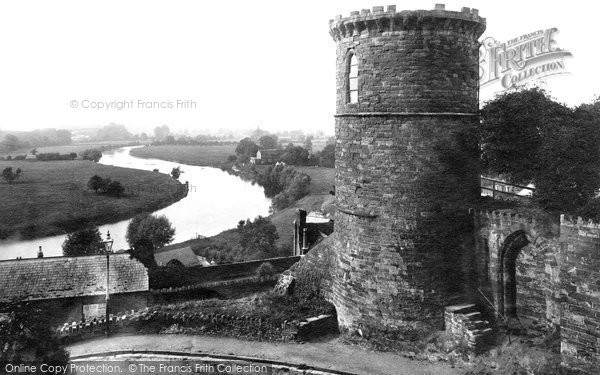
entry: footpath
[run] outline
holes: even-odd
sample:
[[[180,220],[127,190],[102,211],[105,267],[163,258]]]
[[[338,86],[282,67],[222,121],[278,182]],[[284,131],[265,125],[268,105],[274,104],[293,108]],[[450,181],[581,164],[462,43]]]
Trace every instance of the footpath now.
[[[167,351],[188,354],[221,355],[247,357],[254,359],[276,361],[296,366],[303,365],[354,374],[383,375],[434,375],[453,375],[463,373],[460,369],[451,367],[448,363],[439,362],[435,363],[413,360],[393,354],[369,351],[359,347],[341,344],[336,338],[304,344],[248,341],[234,338],[173,334],[163,334],[159,335],[121,335],[78,342],[68,345],[67,349],[73,357],[92,354],[123,351]]]

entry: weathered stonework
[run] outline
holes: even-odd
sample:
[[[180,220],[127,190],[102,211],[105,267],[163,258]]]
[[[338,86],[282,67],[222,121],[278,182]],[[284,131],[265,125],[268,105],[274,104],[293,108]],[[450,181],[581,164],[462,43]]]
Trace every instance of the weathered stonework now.
[[[462,234],[470,233],[472,223],[465,210],[479,195],[477,139],[473,135],[478,124],[477,79],[478,38],[485,28],[485,20],[466,7],[460,12],[449,12],[438,7],[432,11],[395,11],[395,7],[375,7],[372,11],[355,12],[348,18],[338,17],[330,22],[331,35],[337,43],[336,185],[337,212],[335,222],[336,267],[333,277],[332,300],[336,307],[340,326],[355,330],[362,326],[374,326],[379,329],[395,329],[421,322],[442,329],[444,306],[463,289],[465,275],[462,269]],[[356,56],[358,63],[358,103],[350,103],[348,93],[349,57]]]
[[[584,221],[580,218],[576,219],[561,215],[560,250],[560,287],[559,292],[563,295],[562,314],[560,319],[561,339],[561,351],[564,361],[574,367],[587,368],[591,365],[595,372],[600,364],[600,224]]]
[[[485,296],[478,301],[480,306],[489,306],[486,299],[494,303],[490,313],[515,319],[530,318],[549,328],[560,330],[562,355],[565,363],[572,367],[583,369],[600,365],[600,225],[595,223],[562,215],[559,222],[542,212],[528,213],[524,215],[511,210],[489,212],[473,212],[476,226],[475,245],[474,249],[477,261],[478,286]],[[517,292],[512,296],[511,287]]]
[[[600,224],[562,216],[560,220],[540,210],[521,207],[515,210],[477,211],[480,196],[477,140],[475,136],[478,125],[477,71],[478,39],[485,27],[485,19],[480,18],[477,11],[465,8],[460,12],[448,12],[439,4],[434,11],[395,11],[395,7],[376,7],[330,21],[330,32],[337,45],[336,184],[336,205],[335,232],[309,252],[291,271],[295,274],[318,275],[320,292],[336,306],[340,328],[358,332],[380,332],[405,328],[446,329],[458,340],[477,350],[487,346],[492,335],[483,316],[490,317],[492,322],[514,328],[523,323],[560,331],[563,362],[579,369],[597,369],[600,364]],[[352,55],[358,63],[357,85],[351,87],[350,72]]]

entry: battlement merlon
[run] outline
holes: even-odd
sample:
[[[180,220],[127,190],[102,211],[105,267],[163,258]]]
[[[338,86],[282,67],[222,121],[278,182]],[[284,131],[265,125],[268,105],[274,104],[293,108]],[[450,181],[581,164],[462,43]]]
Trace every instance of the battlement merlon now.
[[[565,214],[561,214],[560,219],[560,226],[566,226],[584,228],[595,229],[600,230],[600,223],[595,222],[590,219],[587,220],[581,217],[576,218],[573,216]]]
[[[396,11],[396,5],[389,5],[385,11],[383,6],[374,6],[372,12],[368,9],[351,12],[350,16],[344,18],[340,15],[329,21],[330,34],[336,42],[346,38],[361,35],[366,29],[369,35],[373,36],[384,33],[418,29],[427,30],[433,32],[454,31],[472,35],[474,39],[479,38],[486,28],[486,19],[479,16],[479,10],[463,7],[460,12],[445,10],[445,5],[437,3],[434,10],[412,10]]]

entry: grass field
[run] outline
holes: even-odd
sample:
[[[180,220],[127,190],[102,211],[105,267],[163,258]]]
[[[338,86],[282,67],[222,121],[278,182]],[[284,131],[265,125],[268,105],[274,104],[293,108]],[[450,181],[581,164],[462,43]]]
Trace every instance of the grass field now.
[[[189,146],[177,145],[161,145],[159,146],[149,146],[133,149],[130,154],[137,157],[146,158],[153,158],[192,165],[203,166],[219,167],[225,164],[228,156],[235,154],[236,145],[208,145],[204,146],[200,145]]]
[[[0,171],[7,167],[19,168],[23,169],[23,175],[10,186],[2,179],[0,185],[0,238],[18,234],[23,238],[32,238],[63,233],[79,228],[88,221],[98,225],[122,220],[142,211],[154,210],[167,206],[181,198],[185,188],[179,183],[166,175],[145,171],[101,165],[88,161],[54,161],[50,162],[26,161],[0,161]],[[115,198],[96,194],[86,187],[87,182],[94,174],[120,181],[126,189],[125,197]]]
[[[105,147],[116,146],[123,146],[132,143],[131,141],[108,141],[104,142],[77,143],[69,145],[51,146],[37,147],[36,149],[38,153],[54,153],[67,154],[73,152],[78,154],[83,151],[89,149]],[[30,148],[16,150],[11,152],[0,152],[0,156],[4,157],[8,155],[15,156],[20,155],[24,155],[29,154],[33,147],[28,147]]]

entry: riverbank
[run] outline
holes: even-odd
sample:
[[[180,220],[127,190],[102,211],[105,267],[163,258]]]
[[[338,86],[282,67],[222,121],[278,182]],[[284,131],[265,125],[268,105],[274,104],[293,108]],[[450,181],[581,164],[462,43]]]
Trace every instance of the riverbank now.
[[[129,218],[138,213],[156,210],[168,206],[184,197],[188,193],[185,186],[167,175],[141,170],[108,166],[88,161],[53,161],[49,162],[29,161],[0,161],[0,170],[9,167],[23,169],[23,175],[10,186],[4,181],[0,181],[0,226],[0,239],[11,237],[22,239],[30,239],[61,234],[79,229],[89,223],[99,225],[116,222]],[[97,194],[87,188],[87,182],[94,174],[121,182],[125,189],[125,195],[120,198]]]
[[[293,221],[295,220],[296,210],[300,208],[307,211],[324,210],[332,212],[333,208],[333,201],[334,197],[329,193],[333,189],[335,173],[334,168],[314,167],[293,167],[300,172],[311,176],[310,190],[309,194],[301,199],[295,202],[289,207],[274,213],[268,216],[277,229],[279,237],[276,243],[277,248],[281,249],[280,256],[287,256],[292,254],[293,233],[294,229]],[[213,248],[220,248],[235,247],[239,246],[239,235],[237,229],[234,228],[210,237],[195,239],[176,244],[169,245],[173,247],[190,246],[193,251],[201,256],[202,250]],[[255,166],[257,171],[261,171],[269,167],[267,166]],[[243,169],[240,175],[244,175]],[[242,259],[245,260],[254,260],[252,259]]]
[[[289,207],[274,213],[268,216],[277,229],[279,237],[275,244],[282,251],[281,255],[290,255],[293,239],[293,223],[296,213],[296,209],[301,208],[309,211],[318,210],[329,207],[331,209],[333,197],[329,192],[333,189],[335,173],[334,168],[314,167],[295,167],[296,170],[311,177],[310,190],[308,195],[295,202]],[[191,146],[173,145],[162,145],[158,146],[149,146],[132,149],[130,155],[143,158],[152,158],[200,166],[207,166],[219,168],[232,166],[227,161],[227,156],[235,154],[235,145],[195,145]],[[239,247],[239,236],[236,228],[221,232],[214,236],[190,240],[170,245],[171,247],[190,246],[196,254],[201,255],[202,250],[218,248]],[[229,169],[229,172],[249,181],[254,181],[253,168],[260,173],[270,167],[266,165],[260,165],[252,166],[248,165],[235,172]],[[290,253],[286,252],[289,248]]]
[[[227,164],[227,158],[231,155],[235,155],[235,151],[236,145],[227,144],[225,145],[167,145],[149,146],[132,149],[130,153],[132,156],[147,159],[157,159],[179,163],[198,166],[206,166],[220,168]]]

